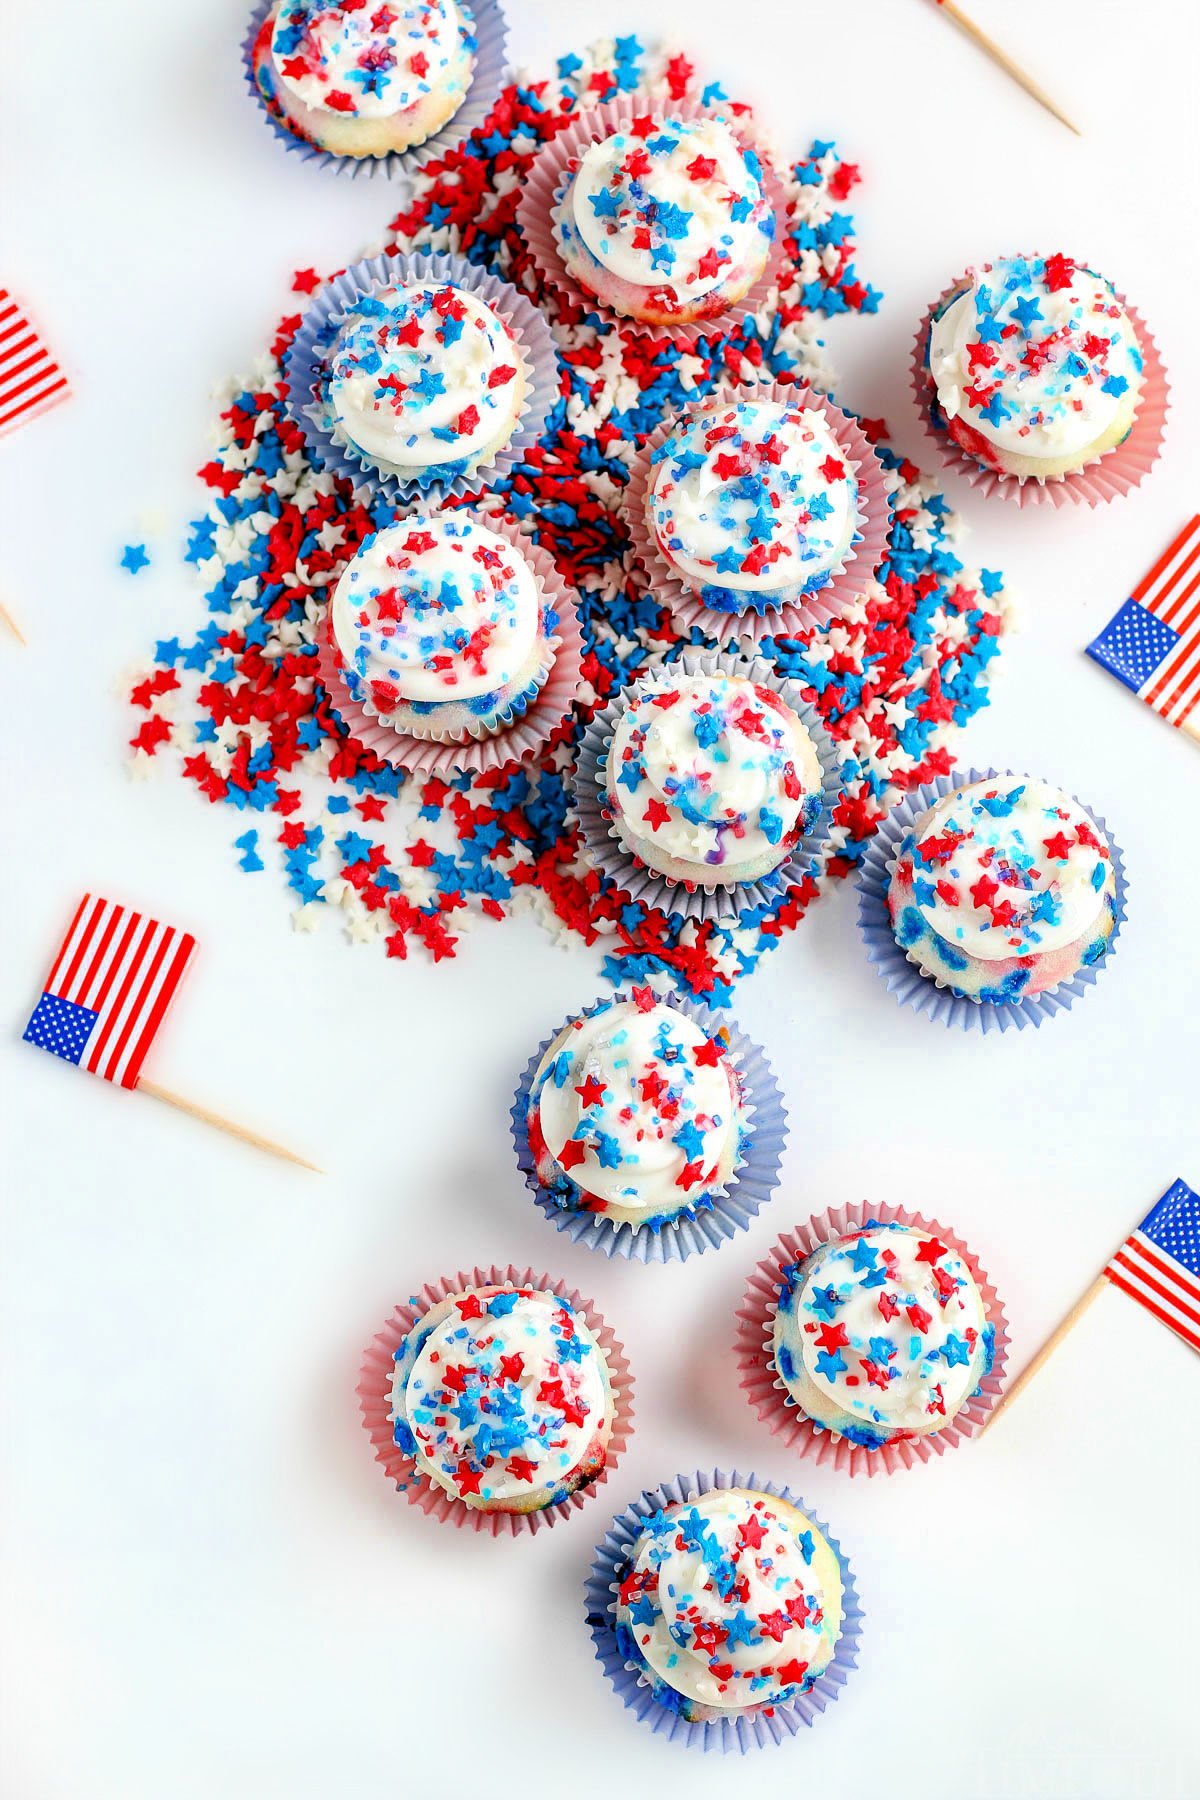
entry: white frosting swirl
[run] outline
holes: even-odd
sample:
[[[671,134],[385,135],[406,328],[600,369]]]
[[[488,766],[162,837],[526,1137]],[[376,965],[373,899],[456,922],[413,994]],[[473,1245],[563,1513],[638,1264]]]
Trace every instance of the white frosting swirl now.
[[[278,0],[269,46],[280,82],[305,107],[350,118],[380,120],[418,105],[461,60],[468,29],[454,0],[332,0]]]
[[[460,511],[411,516],[369,538],[338,579],[332,602],[333,634],[348,671],[368,689],[380,712],[393,711],[398,702],[431,704],[471,700],[502,688],[519,674],[535,646],[539,625],[539,591],[531,568],[509,541]]]
[[[813,1521],[789,1503],[752,1489],[721,1489],[671,1506],[649,1520],[633,1548],[629,1570],[618,1591],[617,1618],[631,1635],[638,1655],[656,1680],[691,1702],[690,1716],[731,1714],[791,1700],[811,1687],[832,1659],[843,1622],[843,1582],[837,1555]]]

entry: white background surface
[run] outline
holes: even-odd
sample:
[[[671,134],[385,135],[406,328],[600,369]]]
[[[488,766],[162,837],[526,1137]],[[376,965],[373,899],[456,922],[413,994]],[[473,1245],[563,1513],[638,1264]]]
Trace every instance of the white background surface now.
[[[198,499],[212,382],[252,361],[290,299],[290,271],[353,260],[395,210],[388,189],[333,180],[281,152],[240,87],[238,0],[58,0],[53,7],[2,0],[0,278],[25,299],[76,382],[73,402],[0,445],[0,579],[32,647],[0,640],[4,756],[0,1091],[4,1114],[0,1396],[0,1788],[5,1800],[333,1800],[406,1792],[687,1791],[701,1800],[762,1779],[843,1800],[902,1790],[932,1800],[1195,1795],[1197,1363],[1183,1345],[1113,1291],[996,1433],[929,1468],[870,1485],[796,1463],[763,1432],[738,1392],[727,1348],[746,1271],[779,1231],[811,1211],[866,1195],[926,1208],[969,1239],[1005,1295],[1020,1363],[1176,1173],[1200,1182],[1195,1070],[1198,753],[1083,658],[1081,648],[1200,500],[1190,436],[1198,414],[1195,31],[1171,0],[975,1],[976,12],[1052,83],[1088,133],[1077,142],[1005,82],[922,0],[687,5],[690,50],[736,96],[756,101],[791,153],[833,136],[867,177],[855,196],[861,274],[887,293],[880,316],[830,327],[842,395],[920,449],[903,373],[921,305],[971,259],[1013,249],[1065,247],[1106,269],[1155,325],[1178,402],[1165,462],[1137,496],[1092,518],[984,505],[951,481],[975,530],[966,555],[1008,573],[1025,615],[961,755],[1056,776],[1106,813],[1129,858],[1133,910],[1118,953],[1087,1002],[1036,1034],[962,1041],[898,1008],[864,962],[848,890],[829,894],[739,993],[736,1014],[776,1059],[795,1121],[781,1193],[748,1236],[683,1268],[641,1269],[575,1251],[531,1205],[513,1163],[505,1116],[514,1079],[537,1039],[598,989],[600,952],[559,949],[531,919],[477,929],[448,966],[291,933],[281,884],[237,871],[234,818],[171,778],[128,782],[118,673],[202,615],[177,549]],[[593,1544],[618,1504],[676,1470],[718,1462],[793,1481],[850,1552],[868,1614],[860,1673],[812,1733],[741,1770],[667,1746],[623,1711],[594,1666],[579,1595]],[[352,1396],[359,1350],[396,1301],[439,1272],[492,1259],[547,1266],[595,1297],[631,1351],[642,1427],[626,1462],[582,1514],[529,1542],[498,1543],[436,1528],[395,1498],[373,1464]],[[152,1058],[153,1075],[311,1151],[330,1172],[307,1177],[29,1050],[17,1038],[75,897],[91,885],[197,930],[203,951]],[[598,7],[511,0],[516,60],[545,60],[609,29],[666,32],[682,10],[665,0]],[[134,581],[116,567],[122,544],[147,537],[156,562]]]

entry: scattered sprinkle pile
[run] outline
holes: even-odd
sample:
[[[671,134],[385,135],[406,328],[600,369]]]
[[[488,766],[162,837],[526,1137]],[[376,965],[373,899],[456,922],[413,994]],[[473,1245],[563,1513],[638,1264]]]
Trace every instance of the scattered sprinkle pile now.
[[[458,253],[521,286],[546,309],[561,353],[561,395],[541,442],[480,503],[531,531],[579,592],[586,652],[579,709],[541,761],[475,779],[410,779],[349,741],[315,675],[317,632],[330,585],[365,538],[392,518],[391,506],[314,469],[282,399],[280,360],[300,320],[288,316],[252,378],[229,389],[212,458],[200,472],[212,499],[192,527],[186,555],[201,575],[210,619],[196,634],[162,640],[131,692],[139,723],[131,741],[138,773],[169,748],[204,796],[247,815],[234,842],[247,872],[281,864],[299,929],[311,929],[330,907],[341,907],[353,942],[382,937],[388,957],[404,958],[414,941],[439,960],[454,953],[463,927],[478,912],[499,919],[524,895],[558,928],[607,945],[606,972],[619,983],[658,977],[716,1005],[800,917],[818,889],[812,877],[734,922],[682,922],[625,899],[581,860],[565,782],[582,724],[617,686],[690,640],[680,640],[631,557],[620,502],[634,449],[670,414],[727,381],[764,376],[830,386],[814,320],[839,312],[874,312],[881,296],[855,274],[851,217],[839,209],[860,177],[830,144],[818,142],[791,173],[787,271],[777,306],[688,349],[599,323],[540,284],[513,222],[519,188],[536,150],[578,110],[640,88],[670,101],[725,98],[716,84],[700,84],[689,61],[619,37],[560,60],[554,76],[509,85],[480,134],[418,175],[411,205],[392,221],[384,248]],[[899,794],[952,766],[946,739],[985,702],[985,678],[1005,621],[1002,577],[965,569],[953,550],[959,526],[932,481],[885,447],[881,421],[863,421],[897,478],[896,518],[879,584],[849,617],[823,633],[764,642],[782,674],[801,679],[844,752],[845,791],[826,853],[826,873],[845,875]],[[310,295],[323,278],[307,269],[294,277],[296,294]]]

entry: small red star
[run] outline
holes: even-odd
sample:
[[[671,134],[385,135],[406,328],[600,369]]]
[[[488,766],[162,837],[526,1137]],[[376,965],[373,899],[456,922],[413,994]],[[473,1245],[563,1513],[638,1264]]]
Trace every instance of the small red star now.
[[[1043,840],[1044,849],[1051,858],[1063,860],[1068,858],[1072,845],[1066,834],[1061,831],[1051,837]]]
[[[662,825],[670,821],[671,815],[670,808],[664,803],[651,797],[642,819],[651,825],[652,830],[656,831]]]
[[[697,1067],[715,1067],[721,1057],[725,1055],[725,1046],[715,1039],[706,1039],[704,1043],[696,1047],[693,1053],[693,1061]]]
[[[797,1659],[791,1659],[779,1667],[775,1672],[778,1680],[789,1686],[800,1684],[804,1679],[808,1670],[808,1662]]]
[[[645,986],[640,987],[634,986],[631,991],[633,999],[639,1012],[648,1012],[654,1009],[657,1003],[653,990]]]
[[[515,1454],[506,1466],[509,1473],[519,1480],[531,1483],[537,1472],[537,1465],[531,1461]]]
[[[758,1615],[758,1620],[762,1634],[770,1637],[778,1642],[782,1642],[784,1634],[791,1626],[792,1622],[785,1611],[779,1610],[773,1613]]]
[[[504,1380],[515,1382],[519,1380],[524,1371],[523,1357],[519,1352],[501,1356],[499,1367],[500,1376]]]
[[[568,1170],[584,1162],[587,1154],[587,1147],[576,1139],[572,1138],[566,1141],[558,1158],[560,1165],[564,1170]]]
[[[845,465],[830,455],[825,460],[820,467],[822,475],[827,482],[833,482],[845,478],[846,472]]]
[[[584,1108],[602,1105],[607,1086],[597,1078],[589,1074],[583,1085],[574,1087],[580,1098]]]
[[[739,1525],[739,1541],[741,1546],[756,1549],[760,1547],[766,1535],[766,1529],[756,1515],[752,1515]]]
[[[460,1494],[479,1494],[482,1477],[482,1471],[473,1470],[468,1462],[464,1458],[454,1470],[454,1480]]]
[[[313,268],[297,271],[293,275],[292,287],[293,291],[311,295],[321,283],[321,278]]]
[[[843,1346],[848,1345],[848,1335],[846,1326],[841,1323],[824,1324],[818,1329],[817,1336],[822,1350],[831,1353]]]
[[[455,1304],[463,1321],[483,1317],[483,1307],[478,1294],[470,1293],[455,1301]]]
[[[948,1254],[946,1248],[935,1238],[922,1241],[917,1251],[916,1259],[920,1262],[926,1262],[932,1265],[936,1264],[940,1259]]]

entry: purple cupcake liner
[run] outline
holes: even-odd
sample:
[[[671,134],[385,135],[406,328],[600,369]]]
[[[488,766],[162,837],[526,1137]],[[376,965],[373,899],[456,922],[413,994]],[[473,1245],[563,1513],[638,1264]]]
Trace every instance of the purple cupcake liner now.
[[[273,0],[261,0],[254,10],[242,48],[244,74],[251,93],[273,131],[288,151],[299,153],[303,160],[332,166],[336,173],[369,178],[380,176],[399,181],[411,177],[429,162],[461,144],[485,123],[506,84],[506,53],[507,25],[499,0],[465,0],[477,42],[470,86],[460,107],[444,126],[421,144],[401,152],[392,152],[380,157],[353,157],[329,152],[297,135],[273,113],[266,103],[255,78],[253,63],[254,46]]]
[[[558,397],[559,374],[555,342],[545,318],[524,294],[498,277],[462,259],[442,254],[417,253],[410,255],[379,255],[362,259],[324,284],[309,306],[283,361],[289,408],[317,465],[359,487],[371,486],[399,507],[440,505],[449,497],[476,494],[510,472],[541,436]],[[329,350],[342,314],[359,296],[390,284],[441,282],[465,289],[487,303],[513,327],[527,382],[522,408],[510,443],[468,475],[458,475],[449,481],[403,478],[379,468],[368,456],[337,442],[326,419],[323,397]]]
[[[665,1001],[710,1035],[719,1030],[728,1041],[727,1054],[741,1078],[749,1128],[742,1160],[736,1165],[725,1192],[715,1195],[705,1209],[657,1223],[618,1221],[561,1206],[539,1180],[526,1129],[526,1117],[533,1079],[546,1050],[571,1019],[566,1019],[544,1039],[523,1072],[510,1113],[513,1140],[519,1166],[540,1210],[574,1242],[613,1258],[666,1264],[719,1247],[744,1229],[775,1193],[787,1134],[787,1114],[780,1085],[762,1049],[707,1009],[672,995]],[[601,1007],[630,997],[621,990],[608,999],[597,1001],[577,1016],[592,1017]]]
[[[585,1587],[585,1610],[597,1657],[620,1699],[657,1733],[701,1751],[744,1752],[794,1737],[837,1699],[858,1659],[863,1613],[847,1558],[820,1518],[793,1491],[749,1473],[717,1470],[680,1475],[655,1490],[648,1490],[624,1512],[616,1516],[597,1551]],[[661,1508],[701,1496],[714,1489],[753,1488],[802,1509],[826,1538],[837,1557],[843,1578],[843,1622],[832,1660],[810,1690],[793,1701],[759,1714],[704,1722],[687,1721],[657,1698],[653,1691],[623,1659],[615,1632],[615,1594],[645,1520]]]
[[[1002,1004],[962,998],[919,970],[896,940],[886,900],[891,873],[903,834],[935,802],[957,788],[1008,773],[991,768],[982,771],[973,769],[955,777],[937,776],[933,782],[914,791],[887,817],[870,844],[858,877],[858,925],[867,946],[869,959],[899,1002],[943,1024],[983,1032],[1038,1025],[1066,1010],[1096,983],[1100,966],[1109,962],[1125,917],[1128,886],[1123,856],[1102,815],[1086,807],[1110,846],[1115,880],[1115,923],[1102,963],[1081,969],[1071,980],[1032,997]]]
[[[630,898],[672,916],[702,920],[732,920],[749,909],[772,905],[785,891],[815,872],[844,784],[840,771],[841,753],[815,707],[803,698],[800,682],[781,678],[769,660],[726,652],[691,652],[647,674],[620,691],[590,722],[581,741],[572,786],[586,859]],[[745,678],[776,692],[799,718],[812,739],[822,771],[821,810],[811,830],[800,837],[783,864],[756,881],[697,887],[673,881],[640,863],[620,841],[605,805],[605,766],[615,727],[635,691],[661,682],[680,669],[688,675],[721,673]]]

